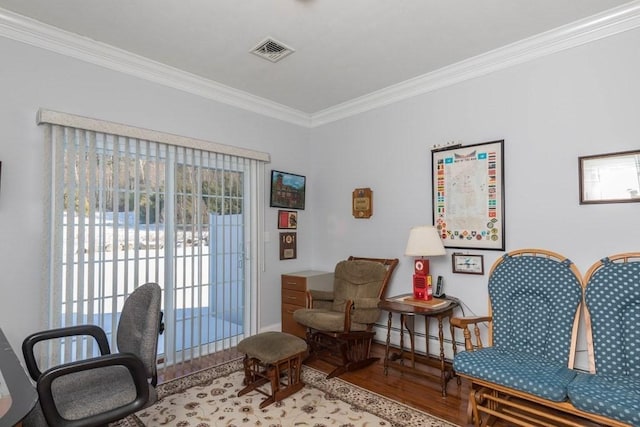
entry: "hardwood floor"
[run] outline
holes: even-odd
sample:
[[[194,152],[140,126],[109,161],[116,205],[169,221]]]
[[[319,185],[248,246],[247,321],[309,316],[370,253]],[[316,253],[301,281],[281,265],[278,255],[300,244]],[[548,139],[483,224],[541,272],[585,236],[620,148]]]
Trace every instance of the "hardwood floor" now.
[[[372,352],[375,356],[380,357],[379,362],[360,370],[343,374],[340,378],[358,386],[424,411],[438,417],[461,426],[467,426],[466,420],[467,402],[469,387],[468,383],[463,380],[459,386],[455,378],[448,382],[446,399],[441,396],[441,389],[439,378],[429,378],[400,372],[389,368],[388,376],[384,375],[383,365],[384,349],[383,344],[374,344]],[[159,379],[160,383],[198,371],[243,356],[234,349],[217,353],[187,364],[183,364],[174,368],[159,371]],[[334,367],[317,359],[308,365],[327,373]],[[439,371],[431,368],[425,368],[430,372],[439,375]]]
[[[469,385],[467,381],[460,380],[460,386],[455,378],[449,381],[447,387],[447,397],[441,397],[440,371],[434,368],[425,367],[424,371],[433,374],[433,378],[407,373],[403,373],[398,370],[390,368],[386,377],[383,370],[384,351],[384,344],[374,344],[372,351],[373,355],[381,358],[378,362],[366,368],[353,372],[344,373],[340,378],[361,387],[400,402],[461,426],[468,426],[466,416]],[[321,361],[314,361],[309,365],[327,372],[331,370],[331,366]]]

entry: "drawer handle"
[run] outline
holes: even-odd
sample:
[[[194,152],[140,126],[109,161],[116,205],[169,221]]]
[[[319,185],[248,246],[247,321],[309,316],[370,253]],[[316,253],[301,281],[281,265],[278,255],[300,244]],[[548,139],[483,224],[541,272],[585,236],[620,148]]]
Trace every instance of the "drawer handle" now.
[[[287,282],[288,285],[297,285],[297,282]]]
[[[293,299],[291,300],[299,299],[295,296],[286,296],[287,299]]]

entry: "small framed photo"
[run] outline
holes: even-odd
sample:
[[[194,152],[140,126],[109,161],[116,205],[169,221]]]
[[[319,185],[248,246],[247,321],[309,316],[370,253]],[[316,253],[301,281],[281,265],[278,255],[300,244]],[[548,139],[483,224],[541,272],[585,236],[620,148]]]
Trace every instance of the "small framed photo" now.
[[[271,177],[270,207],[278,207],[288,209],[294,209],[305,210],[306,176],[293,174],[275,170],[271,170]]]
[[[475,255],[459,253],[452,253],[452,272],[455,273],[471,274],[484,275],[484,268],[483,255]]]
[[[297,233],[293,232],[280,232],[280,260],[295,259],[297,258]]]
[[[278,213],[278,229],[297,229],[297,211],[293,211],[279,210]]]
[[[640,202],[640,150],[585,156],[579,157],[579,178],[580,204],[590,204]]]

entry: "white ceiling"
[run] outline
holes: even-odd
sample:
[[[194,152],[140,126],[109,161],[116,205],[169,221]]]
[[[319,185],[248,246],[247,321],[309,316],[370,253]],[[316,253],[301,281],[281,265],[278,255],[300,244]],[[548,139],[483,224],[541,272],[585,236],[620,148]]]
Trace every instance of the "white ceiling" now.
[[[299,113],[303,116],[313,116],[405,83],[506,46],[584,19],[621,5],[638,7],[638,1],[612,0],[107,0],[0,0],[0,19],[16,22],[13,12],[87,38],[97,48],[106,48],[97,41],[175,68],[223,89],[248,96],[262,103]],[[295,49],[295,53],[276,63],[271,63],[248,52],[268,35]]]

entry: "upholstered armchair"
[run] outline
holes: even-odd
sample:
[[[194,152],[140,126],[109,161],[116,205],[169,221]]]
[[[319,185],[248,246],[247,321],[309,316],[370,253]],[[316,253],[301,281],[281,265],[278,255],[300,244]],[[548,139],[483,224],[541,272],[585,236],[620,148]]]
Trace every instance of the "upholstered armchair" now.
[[[334,286],[332,291],[308,290],[306,308],[297,310],[293,314],[294,319],[307,328],[307,341],[310,351],[310,357],[319,357],[337,366],[328,376],[329,378],[370,365],[379,358],[370,357],[371,342],[375,334],[373,327],[380,314],[378,303],[383,298],[392,274],[398,263],[398,259],[387,259],[350,257],[345,261],[341,261],[336,265],[334,275]]]
[[[48,330],[32,334],[23,341],[22,349],[28,371],[37,384],[39,403],[24,421],[24,427],[37,426],[75,427],[100,426],[118,420],[155,402],[157,398],[155,387],[157,380],[156,364],[158,336],[163,330],[161,306],[161,287],[155,283],[147,283],[135,289],[126,299],[118,322],[117,335],[118,353],[111,354],[105,331],[95,325],[81,325]],[[100,356],[58,365],[41,372],[37,359],[37,348],[47,348],[46,341],[64,338],[71,342],[73,337],[94,339],[100,351]]]

